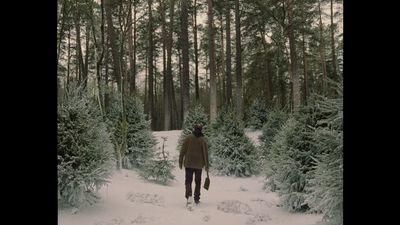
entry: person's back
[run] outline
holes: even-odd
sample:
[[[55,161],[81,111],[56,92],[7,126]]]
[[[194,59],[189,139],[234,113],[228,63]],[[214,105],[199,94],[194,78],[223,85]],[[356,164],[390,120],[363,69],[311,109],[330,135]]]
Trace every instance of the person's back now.
[[[193,178],[193,174],[195,174],[195,184],[194,199],[196,203],[199,203],[200,196],[201,178],[202,169],[204,166],[207,172],[209,168],[208,153],[208,149],[207,144],[203,137],[201,125],[195,125],[193,133],[189,135],[184,139],[179,157],[179,166],[181,170],[183,164],[185,167],[185,196],[188,200],[189,204],[191,202],[192,190],[191,185]]]
[[[206,143],[203,137],[196,137],[195,135],[191,134],[185,138],[183,145],[183,148],[181,154],[183,158],[184,155],[184,163],[183,163],[186,168],[192,168],[201,169],[206,165],[205,160],[203,156],[203,150],[208,148]]]

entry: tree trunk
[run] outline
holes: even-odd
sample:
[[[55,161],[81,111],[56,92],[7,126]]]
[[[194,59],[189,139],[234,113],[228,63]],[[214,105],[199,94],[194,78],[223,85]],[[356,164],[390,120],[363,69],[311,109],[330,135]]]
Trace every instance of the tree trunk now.
[[[172,56],[173,34],[173,28],[174,14],[174,10],[175,0],[170,0],[170,18],[169,31],[166,43],[167,59],[166,72],[164,78],[164,130],[169,130],[173,127],[171,121],[174,121],[174,114],[171,106],[175,100],[172,96],[173,89],[172,70]],[[163,20],[165,24],[165,13],[164,15],[164,19]]]
[[[268,54],[267,56],[267,62],[268,80],[267,79],[270,95],[270,100],[271,106],[273,103],[274,92],[273,77],[272,70],[271,59]]]
[[[62,105],[62,90],[59,77],[57,77],[57,105]]]
[[[100,54],[97,59],[96,64],[96,75],[98,92],[99,100],[99,105],[102,112],[103,113],[105,113],[103,102],[103,92],[101,75],[103,58],[104,58],[104,50],[105,52],[104,45],[104,5],[103,0],[101,0],[100,4],[101,12],[101,23],[100,27],[101,37],[101,42],[99,47],[96,37],[95,26],[95,24],[93,18],[94,13],[91,4],[90,6],[91,20],[92,30],[95,48],[100,50]]]
[[[297,56],[295,42],[294,30],[293,23],[293,4],[292,0],[288,0],[288,5],[287,3],[288,11],[288,34],[290,51],[290,55],[292,78],[293,103],[293,109],[295,113],[297,113],[300,107],[300,91],[299,78],[297,69]]]
[[[69,90],[70,76],[70,60],[71,56],[70,51],[71,47],[70,45],[71,39],[70,28],[68,31],[68,40],[67,57],[67,79],[66,84],[67,82],[66,88],[67,92]]]
[[[137,0],[134,0],[134,19],[133,24],[134,28],[133,39],[134,44],[133,49],[133,58],[134,62],[133,66],[133,71],[134,77],[132,77],[131,84],[131,89],[133,86],[133,91],[132,89],[133,94],[136,94],[136,82],[137,66],[136,62],[137,56],[136,58],[137,50],[137,23],[136,19],[137,15]]]
[[[63,1],[61,8],[59,12],[58,20],[61,20],[61,23],[59,33],[57,39],[57,59],[57,67],[58,69],[59,58],[61,54],[61,46],[64,33],[65,25],[65,21],[67,16],[66,7],[66,1]],[[57,24],[58,25],[59,21]],[[62,18],[59,18],[60,17]]]
[[[172,79],[172,75],[171,78],[170,84],[171,98],[170,103],[172,103],[171,116],[171,121],[172,121],[171,125],[172,129],[180,129],[180,127],[178,121],[178,109],[175,94],[175,90],[174,85]]]
[[[107,22],[107,27],[110,44],[113,62],[113,70],[114,78],[116,79],[118,91],[122,92],[121,87],[121,68],[118,49],[117,47],[117,43],[115,31],[113,26],[112,13],[112,5],[111,0],[104,0],[104,4]]]
[[[178,59],[179,73],[180,91],[180,116],[179,114],[180,120],[180,124],[182,124],[184,120],[184,119],[183,112],[184,114],[183,105],[183,93],[182,89],[183,85],[182,72],[182,61],[181,50],[179,46],[178,49]]]
[[[333,10],[333,0],[330,1],[330,2],[331,24],[330,29],[331,27],[331,39],[332,57],[333,74],[332,78],[335,80],[338,80],[337,69],[336,57],[335,50],[335,43],[334,34],[334,30],[333,15],[334,17]]]
[[[85,57],[84,68],[84,74],[83,72],[84,78],[83,76],[84,80],[83,81],[84,87],[87,87],[88,78],[88,74],[89,70],[88,71],[89,65],[89,54],[90,48],[89,50],[90,44],[90,28],[88,22],[86,25],[86,39],[85,37],[86,43]]]
[[[271,105],[272,101],[272,96],[273,98],[272,91],[272,74],[270,73],[268,52],[267,41],[266,41],[264,32],[260,32],[261,36],[262,36],[262,40],[264,51],[264,57],[265,57],[264,61],[266,70],[265,69],[266,87],[266,94],[267,100]]]
[[[131,12],[130,14],[131,8],[129,3],[128,10],[128,16],[124,10],[124,6],[123,1],[120,1],[119,8],[119,14],[118,16],[120,28],[120,33],[121,33],[120,37],[121,43],[118,45],[120,46],[119,57],[121,69],[122,86],[121,87],[121,96],[122,108],[124,109],[125,96],[128,96],[128,88],[129,82],[128,80],[130,76],[128,75],[130,74],[128,69],[127,63],[124,59],[125,52],[126,46],[126,40],[129,28],[127,24],[127,22],[131,16]],[[127,21],[125,21],[125,16],[126,18]],[[129,56],[128,59],[129,61]]]
[[[205,85],[206,93],[209,93],[209,65],[208,61],[209,53],[207,53],[205,58],[206,62],[205,61],[206,66],[205,81],[206,79]]]
[[[154,75],[153,82],[154,80],[153,93],[153,98],[154,104],[153,108],[154,114],[153,130],[155,131],[159,128],[157,128],[158,120],[158,113],[156,112],[160,111],[157,109],[158,104],[157,85],[157,55],[153,55],[154,61],[153,63],[154,67],[153,66],[154,71]]]
[[[172,58],[171,60],[172,54],[173,38],[174,18],[174,14],[175,0],[170,0],[170,24],[168,41],[167,58],[167,68],[168,84],[169,84],[168,88],[169,100],[170,107],[171,121],[172,121],[171,125],[172,129],[177,129],[178,127],[178,112],[176,100],[175,95],[175,91],[172,73]],[[172,108],[171,106],[172,103]]]
[[[307,104],[308,90],[308,80],[307,63],[307,59],[305,41],[305,35],[303,30],[302,35],[302,41],[303,57],[304,79],[304,103]]]
[[[107,112],[109,108],[110,104],[110,97],[109,93],[110,93],[108,84],[109,78],[108,74],[109,72],[109,37],[107,36],[105,48],[105,79],[104,77],[105,82],[104,85],[105,83],[104,89],[105,87],[104,94],[104,108],[105,112]],[[106,0],[103,0],[103,4],[104,2]]]
[[[167,46],[169,41],[170,40],[167,40],[166,26],[165,3],[164,1],[160,1],[161,15],[162,23],[162,27],[163,49],[163,119],[164,121],[163,126],[163,130],[170,130],[171,128],[171,109],[169,100],[170,100],[168,92],[169,92],[169,80],[167,76],[167,66],[166,51],[169,46]]]
[[[321,9],[320,0],[318,0],[319,18],[320,37],[320,54],[322,67],[323,73],[323,93],[326,93],[327,91],[327,72],[325,55],[325,44],[323,36],[323,30],[322,17],[322,13]]]
[[[236,112],[239,119],[240,121],[243,117],[243,111],[242,82],[242,73],[241,54],[242,50],[241,49],[241,32],[240,27],[241,29],[240,21],[239,0],[235,0],[235,18],[236,38],[236,75],[237,79],[236,96]]]
[[[277,73],[278,78],[279,76],[279,80],[280,98],[280,103],[281,109],[284,109],[286,106],[286,87],[285,82],[282,71],[280,70],[278,64],[276,67]]]
[[[81,83],[84,77],[83,72],[84,72],[84,68],[83,55],[81,45],[80,23],[80,14],[77,4],[76,6],[74,20],[76,32],[76,48],[78,64],[77,66],[78,70],[78,84],[82,84]]]
[[[213,24],[213,9],[212,0],[207,0],[208,8],[208,20],[209,42],[209,57],[210,79],[210,123],[214,122],[217,116],[217,95],[216,78],[215,57],[215,45],[214,38],[215,34]]]
[[[128,40],[129,60],[130,67],[129,72],[129,91],[130,95],[135,95],[136,85],[136,63],[134,46],[133,41],[136,45],[136,38],[134,34],[132,38],[132,34],[133,30],[132,27],[134,23],[136,27],[136,1],[134,0],[134,17],[132,22],[132,17],[131,13],[132,9],[131,8],[132,4],[132,0],[129,0],[129,7],[127,24],[128,26],[128,32],[127,36]],[[136,28],[135,26],[135,31],[133,32],[136,32]]]
[[[182,0],[181,3],[181,29],[182,57],[182,80],[183,84],[182,88],[183,98],[183,117],[185,118],[189,110],[190,104],[190,94],[189,65],[189,51],[188,28],[188,0]]]
[[[194,0],[194,12],[193,19],[194,17],[193,26],[194,44],[195,68],[195,98],[197,103],[201,102],[200,101],[199,88],[199,80],[198,76],[199,72],[198,65],[199,64],[198,59],[198,51],[197,32],[197,0]]]
[[[153,63],[153,28],[152,7],[152,0],[149,0],[148,3],[149,22],[148,25],[148,75],[148,84],[149,86],[148,91],[148,95],[149,113],[151,120],[151,126],[154,131],[155,124],[154,121],[155,116],[154,101],[154,90],[153,86],[154,82],[154,76],[153,72],[154,68]]]
[[[149,84],[148,79],[148,59],[146,59],[145,62],[145,83],[144,100],[144,109],[146,114],[147,114],[149,120],[150,116],[149,106],[148,99],[148,82]],[[146,51],[146,55],[148,55],[148,48]]]
[[[225,74],[225,60],[224,49],[224,45],[223,20],[223,16],[221,13],[220,17],[220,21],[221,47],[221,59],[220,72],[222,87],[219,88],[223,89],[220,91],[220,104],[224,104],[225,101],[226,103],[226,99]]]
[[[226,27],[226,87],[227,91],[226,95],[227,103],[230,104],[232,100],[232,84],[231,65],[231,40],[230,21],[231,21],[230,14],[230,0],[225,0],[225,7]]]

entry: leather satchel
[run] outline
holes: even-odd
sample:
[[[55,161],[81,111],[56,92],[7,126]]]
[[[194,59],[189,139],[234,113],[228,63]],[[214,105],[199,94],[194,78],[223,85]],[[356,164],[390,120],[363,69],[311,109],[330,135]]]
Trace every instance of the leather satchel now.
[[[207,169],[207,177],[205,179],[204,185],[203,187],[207,190],[209,189],[210,183],[209,173]],[[209,166],[207,161],[206,160],[207,160],[206,155],[204,148],[203,146],[202,151],[203,149],[203,155],[204,159],[206,162],[207,165],[206,165],[208,169],[208,165]]]
[[[204,187],[207,191],[208,190],[210,185],[210,180],[208,170],[207,173],[207,177],[205,178]]]

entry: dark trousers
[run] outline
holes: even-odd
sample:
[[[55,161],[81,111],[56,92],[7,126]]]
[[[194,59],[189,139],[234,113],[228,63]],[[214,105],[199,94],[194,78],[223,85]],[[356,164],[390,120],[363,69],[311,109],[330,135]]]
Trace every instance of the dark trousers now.
[[[192,188],[193,174],[195,174],[195,182],[194,199],[195,201],[199,201],[200,197],[201,181],[201,179],[202,169],[190,168],[185,168],[185,197],[187,198],[190,196],[192,196]]]

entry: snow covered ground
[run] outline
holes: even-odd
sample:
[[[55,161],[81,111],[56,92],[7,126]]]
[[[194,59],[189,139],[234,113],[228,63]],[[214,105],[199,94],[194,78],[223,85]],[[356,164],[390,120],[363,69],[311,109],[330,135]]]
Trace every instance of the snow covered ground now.
[[[280,201],[276,193],[263,191],[263,177],[237,178],[210,175],[211,183],[209,190],[201,189],[201,205],[195,205],[192,212],[185,208],[186,200],[184,196],[184,170],[179,170],[177,161],[173,172],[175,179],[170,185],[166,186],[149,182],[141,179],[136,171],[124,170],[114,173],[111,183],[100,190],[101,199],[95,205],[77,209],[58,209],[58,225],[121,225],[140,224],[163,225],[218,225],[222,224],[237,225],[254,225],[258,224],[281,225],[315,225],[323,218],[318,214],[290,213],[280,206]],[[181,130],[153,132],[159,142],[158,146],[162,145],[162,137],[167,137],[165,148],[173,158],[177,159],[178,153],[176,146]],[[252,131],[246,130],[246,134],[257,144],[261,131]],[[203,173],[202,182],[204,182],[205,173]]]

